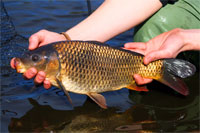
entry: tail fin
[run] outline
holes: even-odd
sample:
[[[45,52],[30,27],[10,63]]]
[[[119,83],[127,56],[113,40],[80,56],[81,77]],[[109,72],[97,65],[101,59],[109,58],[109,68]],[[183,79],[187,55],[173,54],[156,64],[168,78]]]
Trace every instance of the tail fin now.
[[[181,78],[185,78],[193,75],[196,71],[196,67],[194,65],[187,61],[179,59],[168,59],[164,60],[164,62],[165,70],[170,73]]]
[[[164,60],[164,72],[162,78],[157,80],[164,84],[172,88],[176,91],[182,94],[183,95],[188,95],[189,93],[189,91],[186,85],[181,79],[181,78],[185,78],[191,76],[195,73],[196,69],[196,67],[192,64],[186,61],[179,59],[168,59]]]

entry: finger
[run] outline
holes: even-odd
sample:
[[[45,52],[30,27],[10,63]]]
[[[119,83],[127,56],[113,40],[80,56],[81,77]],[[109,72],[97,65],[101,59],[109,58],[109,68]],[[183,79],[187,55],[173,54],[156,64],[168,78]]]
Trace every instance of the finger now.
[[[10,64],[11,68],[15,69],[15,65],[14,62],[15,58],[12,58],[10,62]]]
[[[152,82],[152,79],[144,78],[137,74],[134,74],[134,78],[137,84],[140,85],[146,84]]]
[[[146,44],[143,42],[130,42],[125,44],[124,43],[124,48],[129,49],[139,49],[143,50],[146,49]]]
[[[49,89],[51,86],[51,85],[50,81],[49,81],[45,79],[43,83],[43,85],[45,89]]]
[[[34,81],[36,84],[40,84],[45,80],[45,76],[46,76],[45,72],[41,71],[39,71],[34,80]]]
[[[34,34],[29,38],[29,48],[28,46],[29,50],[33,50],[37,48],[39,44],[40,41],[38,36]]]
[[[160,59],[166,58],[170,58],[173,56],[169,53],[171,52],[167,52],[165,51],[162,50],[158,51],[153,51],[147,54],[144,58],[144,64],[146,64],[146,65],[153,61]]]
[[[41,43],[44,39],[44,37],[46,30],[40,30],[40,31],[32,35],[31,36],[29,39],[29,50],[33,50],[37,48],[38,46],[39,48],[39,43]]]
[[[123,49],[131,51],[142,54],[143,56],[145,52],[144,50],[137,49],[133,49],[121,48]]]
[[[35,68],[31,68],[29,69],[23,74],[25,78],[30,79],[34,77],[37,73],[37,70]]]

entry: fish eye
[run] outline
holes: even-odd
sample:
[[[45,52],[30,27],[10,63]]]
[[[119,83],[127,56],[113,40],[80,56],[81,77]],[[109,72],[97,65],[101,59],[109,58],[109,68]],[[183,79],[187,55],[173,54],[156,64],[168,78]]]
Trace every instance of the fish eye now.
[[[32,55],[31,59],[32,57],[32,61],[36,62],[37,61],[39,60],[39,56],[37,55]]]

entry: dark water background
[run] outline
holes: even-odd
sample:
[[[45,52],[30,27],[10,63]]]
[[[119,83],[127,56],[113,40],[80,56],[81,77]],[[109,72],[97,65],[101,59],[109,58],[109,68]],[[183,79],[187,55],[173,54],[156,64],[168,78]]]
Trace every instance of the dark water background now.
[[[199,132],[199,75],[198,71],[192,78],[184,79],[190,90],[190,95],[186,97],[179,95],[171,89],[159,83],[155,82],[148,85],[150,92],[146,93],[141,93],[133,91],[130,92],[126,89],[113,92],[107,92],[103,94],[107,100],[108,108],[107,110],[100,109],[96,104],[85,96],[72,93],[70,93],[74,106],[72,107],[61,89],[53,88],[46,90],[41,86],[36,89],[32,89],[33,85],[33,80],[24,80],[21,74],[18,74],[9,67],[9,62],[12,57],[19,56],[23,51],[27,50],[28,43],[27,38],[32,34],[41,29],[45,29],[56,32],[61,32],[66,30],[75,25],[89,15],[86,0],[56,0],[36,1],[32,0],[26,1],[18,1],[4,0],[4,5],[10,18],[5,17],[1,18],[1,96],[0,100],[1,102],[1,132],[82,132],[128,132],[141,131],[171,132],[178,131],[182,132],[191,131]],[[116,37],[107,43],[114,46],[123,46],[124,43],[132,41],[133,29]],[[92,10],[95,10],[103,1],[91,0],[91,4]],[[4,11],[1,8],[1,13]]]

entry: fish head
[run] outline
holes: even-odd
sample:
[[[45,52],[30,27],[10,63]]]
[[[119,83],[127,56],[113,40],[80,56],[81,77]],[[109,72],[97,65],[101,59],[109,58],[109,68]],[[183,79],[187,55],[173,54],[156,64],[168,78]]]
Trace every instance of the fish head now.
[[[33,67],[37,69],[37,71],[42,71],[46,72],[47,75],[52,75],[53,73],[54,77],[57,72],[58,74],[60,64],[58,58],[56,51],[51,47],[50,47],[45,46],[38,48],[35,50],[25,52],[21,57],[19,57],[15,58],[14,63],[16,69],[18,73],[23,73],[28,70],[28,69]]]

